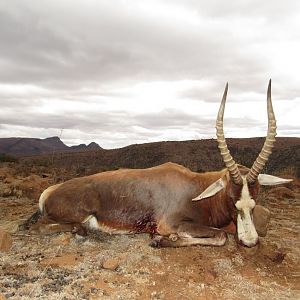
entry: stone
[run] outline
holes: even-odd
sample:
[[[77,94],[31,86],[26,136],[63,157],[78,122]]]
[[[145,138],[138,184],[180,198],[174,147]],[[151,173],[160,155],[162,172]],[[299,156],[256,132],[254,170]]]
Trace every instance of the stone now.
[[[43,173],[42,176],[42,178],[48,178],[52,177],[52,174],[48,173]]]
[[[56,245],[60,245],[63,246],[69,245],[73,236],[72,233],[66,232],[68,233],[63,233],[58,236],[55,238],[53,238],[52,243]]]
[[[282,263],[285,258],[286,255],[287,254],[280,251],[277,251],[268,255],[267,256],[271,261],[279,264]]]
[[[7,232],[1,229],[0,230],[0,252],[5,252],[9,251],[12,246],[12,239],[11,235]]]
[[[7,299],[4,295],[0,293],[0,300],[6,300]]]
[[[44,266],[58,267],[58,268],[62,267],[71,268],[83,261],[83,257],[74,253],[66,253],[60,256],[45,258],[40,261],[40,264]]]
[[[266,236],[267,232],[267,228],[270,220],[270,211],[266,208],[260,205],[256,205],[253,210],[253,222],[255,226],[257,232],[259,236],[263,237]]]
[[[32,234],[40,234],[44,235],[57,233],[70,232],[74,229],[74,225],[72,224],[67,224],[69,223],[63,224],[56,223],[52,224],[45,224],[41,222],[43,221],[38,220],[37,223],[34,224],[30,226],[29,232]],[[68,244],[67,240],[65,244]],[[59,241],[58,244],[60,244]]]
[[[12,177],[8,177],[4,179],[3,182],[4,183],[10,184],[14,182],[16,179]]]
[[[102,264],[102,266],[104,269],[113,270],[113,271],[117,269],[119,265],[119,261],[117,259],[113,258],[109,258],[105,260],[104,260]]]

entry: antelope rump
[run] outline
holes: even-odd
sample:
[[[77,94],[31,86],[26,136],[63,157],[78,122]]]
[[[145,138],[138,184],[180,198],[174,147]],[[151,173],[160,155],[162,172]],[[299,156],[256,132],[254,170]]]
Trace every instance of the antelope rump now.
[[[227,83],[223,96],[216,123],[218,146],[226,168],[217,172],[196,173],[180,165],[171,162],[148,169],[123,169],[105,172],[70,180],[47,188],[40,197],[39,204],[39,211],[35,213],[31,220],[40,218],[39,223],[48,223],[48,226],[72,230],[82,235],[87,234],[87,230],[98,230],[114,234],[150,233],[152,237],[151,246],[156,247],[176,247],[194,245],[204,245],[223,246],[226,241],[226,233],[221,229],[233,221],[237,228],[237,239],[243,246],[252,247],[258,243],[258,235],[253,220],[253,212],[258,194],[260,185],[275,185],[285,183],[291,180],[264,174],[260,174],[270,155],[275,141],[276,129],[276,122],[272,106],[271,95],[271,80],[270,80],[267,93],[268,131],[266,139],[262,149],[256,160],[250,169],[235,162],[228,149],[223,130],[223,119],[228,87]]]

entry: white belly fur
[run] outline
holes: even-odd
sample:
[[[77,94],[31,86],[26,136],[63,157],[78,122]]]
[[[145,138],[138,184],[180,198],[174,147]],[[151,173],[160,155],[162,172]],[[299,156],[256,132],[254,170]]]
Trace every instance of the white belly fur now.
[[[113,228],[112,228],[104,224],[99,223],[97,219],[94,215],[91,215],[87,217],[82,223],[87,229],[96,231],[100,231],[111,234],[128,234],[133,233],[132,231]]]

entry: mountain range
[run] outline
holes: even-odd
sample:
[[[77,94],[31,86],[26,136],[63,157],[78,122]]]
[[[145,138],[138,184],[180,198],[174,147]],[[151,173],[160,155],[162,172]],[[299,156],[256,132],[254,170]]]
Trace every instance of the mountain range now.
[[[97,143],[93,142],[87,145],[83,144],[78,145],[69,147],[62,142],[59,137],[51,137],[43,139],[35,138],[29,138],[14,137],[10,138],[0,138],[0,154],[7,154],[19,157],[24,156],[40,155],[44,154],[48,154],[56,152],[74,152],[83,151],[100,150],[101,148]]]

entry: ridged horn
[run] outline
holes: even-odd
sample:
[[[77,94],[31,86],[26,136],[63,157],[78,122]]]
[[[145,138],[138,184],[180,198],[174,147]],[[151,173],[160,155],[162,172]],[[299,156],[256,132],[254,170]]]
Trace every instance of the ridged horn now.
[[[236,163],[230,153],[227,146],[224,134],[223,125],[223,119],[226,101],[228,88],[228,84],[227,82],[225,89],[222,100],[219,110],[216,123],[216,131],[218,146],[219,149],[224,162],[229,172],[234,183],[241,185],[243,182],[240,172]]]
[[[272,149],[274,145],[276,133],[276,121],[273,109],[271,97],[271,78],[269,81],[267,95],[267,102],[268,124],[268,131],[266,139],[262,149],[256,160],[250,170],[250,171],[247,176],[247,182],[252,183],[256,180],[259,174],[262,170],[267,162],[269,157],[272,152]]]

